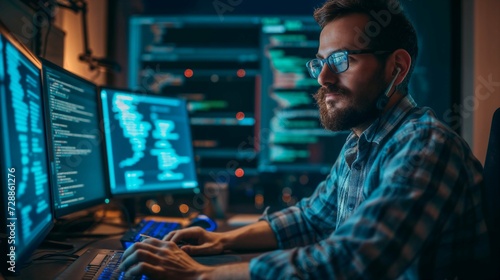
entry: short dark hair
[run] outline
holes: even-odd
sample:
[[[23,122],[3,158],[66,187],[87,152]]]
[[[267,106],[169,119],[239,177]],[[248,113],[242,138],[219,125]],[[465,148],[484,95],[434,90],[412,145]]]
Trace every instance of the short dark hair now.
[[[329,23],[336,19],[352,14],[366,14],[369,18],[369,22],[366,26],[363,34],[368,48],[376,50],[394,51],[398,49],[404,49],[410,54],[412,61],[411,66],[405,79],[397,88],[403,93],[408,93],[408,86],[411,75],[414,69],[418,53],[418,42],[416,32],[413,25],[403,11],[401,4],[398,0],[329,0],[321,7],[316,9],[313,16],[322,29]]]

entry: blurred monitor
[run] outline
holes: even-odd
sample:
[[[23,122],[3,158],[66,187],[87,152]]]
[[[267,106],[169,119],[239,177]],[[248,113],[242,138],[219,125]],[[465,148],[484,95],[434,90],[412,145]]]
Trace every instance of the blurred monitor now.
[[[129,88],[142,89],[163,95],[178,97],[187,100],[197,170],[200,177],[222,172],[229,172],[233,178],[257,173],[257,152],[255,145],[259,117],[258,108],[260,89],[260,18],[255,16],[227,16],[222,22],[218,16],[187,16],[179,17],[146,15],[130,17],[129,56]]]
[[[46,115],[48,120],[47,124],[49,137],[49,156],[53,186],[52,190],[53,194],[54,213],[57,218],[83,210],[96,205],[104,203],[108,196],[107,187],[107,171],[104,152],[104,144],[100,127],[100,119],[98,105],[98,90],[94,84],[75,75],[43,59],[43,82],[45,93]]]
[[[111,193],[114,196],[130,196],[140,193],[168,193],[191,192],[196,191],[198,186],[194,161],[189,120],[186,103],[183,99],[135,93],[130,91],[107,88],[103,88],[100,95],[102,107]]]
[[[46,149],[46,140],[42,102],[42,93],[40,71],[41,63],[28,51],[0,24],[0,128],[2,137],[0,137],[0,175],[1,185],[0,200],[2,205],[0,211],[1,233],[2,237],[0,242],[2,267],[5,273],[17,273],[36,248],[43,240],[53,226],[53,218],[50,202],[49,180]]]
[[[323,128],[320,121],[318,107],[313,96],[320,87],[317,80],[310,77],[305,66],[307,61],[315,57],[319,46],[318,38],[320,33],[320,28],[312,17],[279,17],[262,18],[262,49],[267,50],[262,57],[262,84],[260,132],[259,161],[259,172],[304,172],[328,174],[333,164],[337,158],[348,134],[347,132],[331,132]]]

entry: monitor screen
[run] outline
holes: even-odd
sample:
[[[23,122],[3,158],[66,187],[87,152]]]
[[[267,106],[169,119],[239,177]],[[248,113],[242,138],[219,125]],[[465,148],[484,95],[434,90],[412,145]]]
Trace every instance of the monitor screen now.
[[[43,240],[53,226],[53,218],[50,203],[50,197],[45,134],[40,75],[40,62],[19,43],[0,25],[0,128],[2,137],[0,137],[0,176],[2,189],[0,193],[1,205],[1,231],[7,238],[0,243],[2,250],[0,260],[6,273],[17,273],[21,266],[30,256],[32,252]]]
[[[101,98],[109,173],[111,195],[130,195],[138,193],[158,193],[167,192],[172,193],[196,189],[198,185],[195,170],[189,120],[186,103],[183,99],[132,93],[128,91],[104,88],[101,92]]]
[[[258,150],[255,144],[258,138],[259,100],[261,83],[260,54],[260,17],[250,16],[225,17],[223,22],[216,16],[195,16],[174,17],[139,16],[130,18],[129,77],[129,88],[144,89],[158,94],[177,97],[187,100],[193,139],[193,146],[199,177],[211,177],[217,173],[228,174],[232,179],[257,175]]]
[[[259,171],[266,172],[304,172],[328,174],[333,164],[337,158],[348,134],[344,132],[332,132],[323,128],[320,121],[318,107],[312,95],[320,88],[317,80],[310,78],[305,66],[307,61],[315,57],[319,45],[318,38],[321,29],[312,18],[275,18],[263,18],[262,35],[262,43],[266,53],[262,58],[262,87],[260,124]]]
[[[97,88],[94,84],[79,77],[43,59],[43,78],[48,121],[47,126],[49,133],[49,156],[53,186],[52,190],[55,214],[56,218],[79,211],[98,204],[104,203],[108,196],[107,187],[107,179],[103,140],[100,125],[100,118],[98,106],[98,93]]]

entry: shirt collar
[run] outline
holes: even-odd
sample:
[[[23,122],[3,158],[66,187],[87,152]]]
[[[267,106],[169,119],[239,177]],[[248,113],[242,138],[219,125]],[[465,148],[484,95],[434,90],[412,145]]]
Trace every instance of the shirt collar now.
[[[362,133],[360,137],[365,139],[368,142],[374,142],[378,144],[394,129],[405,116],[407,112],[416,107],[416,103],[410,94],[408,94],[402,98],[400,102],[399,102],[378,118]],[[347,139],[347,143],[358,139],[355,133],[351,132]]]

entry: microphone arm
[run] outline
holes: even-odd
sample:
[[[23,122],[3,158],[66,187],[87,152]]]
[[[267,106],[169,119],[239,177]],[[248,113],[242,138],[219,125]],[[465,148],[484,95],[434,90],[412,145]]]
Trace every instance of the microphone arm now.
[[[119,72],[121,71],[121,66],[116,62],[110,59],[106,58],[97,58],[92,55],[92,51],[89,47],[88,35],[87,18],[88,7],[86,0],[67,0],[68,4],[59,2],[55,2],[59,7],[64,8],[71,10],[76,13],[81,12],[82,14],[82,27],[83,41],[84,53],[79,55],[79,60],[85,62],[89,65],[90,70],[92,71],[100,67],[113,70]]]

